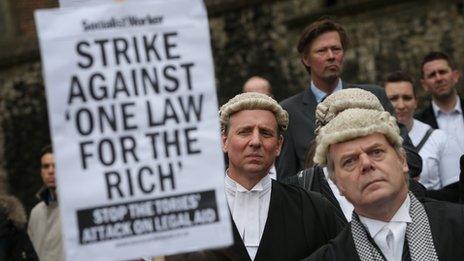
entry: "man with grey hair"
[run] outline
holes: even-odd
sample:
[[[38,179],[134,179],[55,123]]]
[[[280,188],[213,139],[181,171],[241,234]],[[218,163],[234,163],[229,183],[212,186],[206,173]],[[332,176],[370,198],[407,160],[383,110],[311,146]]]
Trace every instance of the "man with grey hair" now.
[[[352,221],[336,238],[310,256],[307,260],[459,260],[464,254],[464,246],[460,240],[464,234],[464,206],[425,199],[421,202],[408,190],[407,177],[408,168],[396,120],[390,113],[375,107],[375,103],[369,104],[369,101],[359,100],[357,106],[350,106],[342,101],[318,105],[318,125],[314,160],[317,164],[328,167],[329,175],[342,195],[354,206]]]
[[[229,166],[225,178],[225,188],[228,205],[233,219],[234,226],[234,245],[226,249],[210,251],[205,257],[222,257],[226,256],[233,260],[298,260],[307,256],[336,236],[342,227],[342,220],[338,218],[334,209],[327,200],[316,194],[309,194],[301,188],[285,185],[272,180],[268,174],[270,168],[280,151],[284,132],[288,125],[288,115],[275,100],[266,95],[254,92],[237,95],[222,106],[219,112],[221,123],[223,150],[229,156]]]

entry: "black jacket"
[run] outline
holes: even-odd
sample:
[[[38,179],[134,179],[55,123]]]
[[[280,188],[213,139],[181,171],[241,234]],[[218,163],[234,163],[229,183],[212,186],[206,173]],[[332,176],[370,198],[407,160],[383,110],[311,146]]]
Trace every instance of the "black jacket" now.
[[[426,199],[422,199],[427,214],[437,255],[439,260],[461,260],[464,256],[464,244],[461,242],[464,237],[464,206],[450,203]],[[351,226],[347,226],[337,237],[328,244],[324,246],[310,256],[304,261],[356,261],[360,260],[355,247],[351,231]],[[407,254],[403,253],[403,260],[407,260]]]
[[[0,197],[0,260],[4,261],[15,260],[39,260],[25,229],[26,221],[26,214],[19,200],[13,197],[4,195]]]
[[[299,187],[286,185],[273,180],[268,215],[265,226],[256,255],[255,261],[289,260],[287,261],[299,260],[309,255],[333,238],[337,236],[344,226],[344,222],[335,213],[335,209],[323,197],[318,194],[310,192],[309,193]],[[251,261],[245,246],[233,222],[233,228],[234,244],[227,248],[197,252],[183,255],[172,256],[167,258],[168,261],[187,260],[218,260]]]

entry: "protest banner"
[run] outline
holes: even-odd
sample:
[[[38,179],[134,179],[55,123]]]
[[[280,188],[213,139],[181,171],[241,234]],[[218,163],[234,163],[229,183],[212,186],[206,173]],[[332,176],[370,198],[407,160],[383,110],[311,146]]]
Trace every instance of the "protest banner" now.
[[[161,255],[227,246],[232,243],[231,223],[224,192],[224,163],[221,151],[217,103],[207,15],[204,5],[200,0],[185,0],[153,1],[129,1],[122,3],[79,8],[40,10],[35,13],[40,46],[57,175],[57,187],[66,256],[68,260],[119,260],[144,256]]]

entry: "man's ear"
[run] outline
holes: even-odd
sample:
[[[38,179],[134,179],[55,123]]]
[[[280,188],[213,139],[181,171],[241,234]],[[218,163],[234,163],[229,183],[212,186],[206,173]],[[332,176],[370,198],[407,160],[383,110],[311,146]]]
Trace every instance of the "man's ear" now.
[[[452,75],[453,83],[456,84],[457,84],[461,76],[461,74],[458,70],[454,70],[452,71]]]
[[[407,164],[406,159],[402,164],[402,168],[405,173],[409,173],[409,168]]]
[[[227,135],[223,132],[221,135],[221,139],[222,149],[224,153],[227,153],[228,147],[227,149],[228,144]]]
[[[407,162],[406,152],[402,149],[399,154],[399,156],[398,154],[401,163],[402,171],[405,173],[409,173],[409,168]]]
[[[300,59],[301,63],[307,68],[310,68],[310,64],[308,60],[305,55],[302,55]]]

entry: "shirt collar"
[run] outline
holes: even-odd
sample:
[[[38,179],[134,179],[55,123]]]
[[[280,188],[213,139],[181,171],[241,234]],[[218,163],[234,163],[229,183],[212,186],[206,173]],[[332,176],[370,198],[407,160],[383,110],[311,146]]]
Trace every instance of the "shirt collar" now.
[[[320,103],[328,94],[321,90],[316,86],[315,85],[313,81],[311,79],[310,89],[311,91],[314,95],[316,99],[317,103]],[[337,85],[332,93],[338,91],[342,89],[342,82],[340,78],[339,77]]]
[[[406,199],[395,214],[390,221],[391,222],[386,222],[361,216],[360,214],[359,217],[360,221],[364,224],[369,232],[370,236],[373,238],[388,224],[392,222],[404,222],[408,223],[412,222],[412,220],[409,213],[410,205],[410,198],[408,194],[406,198]]]
[[[256,191],[260,192],[265,191],[269,188],[271,187],[271,182],[272,184],[271,178],[269,174],[264,176],[251,190],[249,190],[245,188],[230,177],[227,170],[225,178],[225,185],[226,191],[235,195],[236,192],[247,192]]]
[[[437,117],[446,112],[445,112],[436,104],[434,100],[432,100],[432,106],[435,117]],[[457,101],[454,108],[452,109],[450,113],[456,113],[460,114],[464,113],[462,111],[461,102],[459,98],[460,97],[457,97]]]

